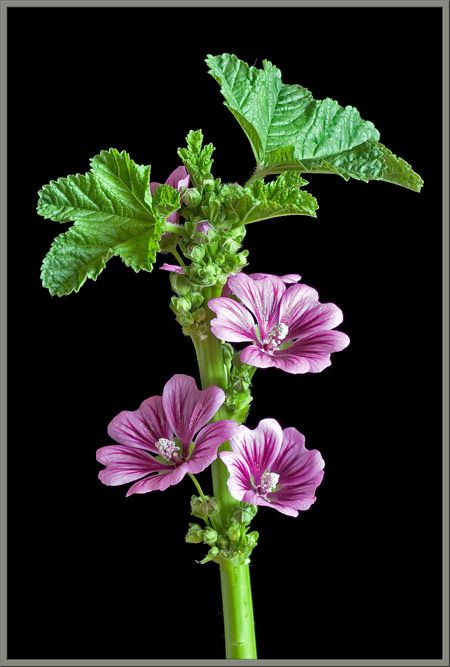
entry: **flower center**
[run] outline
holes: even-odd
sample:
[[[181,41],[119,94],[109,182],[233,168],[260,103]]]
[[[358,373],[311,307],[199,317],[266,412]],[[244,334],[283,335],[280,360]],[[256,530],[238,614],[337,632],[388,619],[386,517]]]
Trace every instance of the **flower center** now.
[[[169,461],[174,461],[178,456],[181,450],[179,446],[177,446],[175,442],[169,439],[165,438],[160,438],[154,443],[160,455],[164,458]]]
[[[286,337],[288,333],[289,329],[285,323],[282,322],[277,324],[272,328],[270,332],[262,341],[262,345],[263,349],[267,352],[272,352],[277,349],[280,344]]]
[[[280,475],[278,473],[266,471],[261,477],[260,483],[257,490],[260,495],[265,496],[269,493],[273,491],[276,487],[278,483]]]

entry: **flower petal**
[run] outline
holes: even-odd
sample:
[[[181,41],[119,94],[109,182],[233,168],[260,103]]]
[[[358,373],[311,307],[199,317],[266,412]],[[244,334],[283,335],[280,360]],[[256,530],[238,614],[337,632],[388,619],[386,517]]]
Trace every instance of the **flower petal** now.
[[[98,477],[104,484],[112,486],[124,484],[141,478],[150,473],[162,470],[169,470],[170,466],[162,464],[145,451],[135,447],[129,447],[121,445],[104,446],[96,451],[96,460],[107,467],[100,471]]]
[[[259,485],[261,476],[266,470],[270,468],[273,462],[276,458],[282,445],[282,431],[280,426],[276,420],[272,419],[263,419],[253,431],[244,426],[239,426],[234,432],[230,438],[230,442],[233,452],[243,460],[247,465],[254,480],[255,486]]]
[[[164,263],[158,268],[161,270],[172,272],[179,274],[183,274],[185,273],[184,269],[180,266],[178,265],[174,265],[166,263]]]
[[[333,303],[327,303],[323,304],[318,302],[318,295],[316,291],[309,287],[302,284],[289,287],[283,297],[280,308],[280,316],[289,328],[288,339],[292,340],[300,336],[333,329],[341,323],[343,319],[342,311]]]
[[[321,371],[331,365],[330,354],[344,349],[349,345],[350,339],[346,334],[340,331],[331,330],[313,334],[297,340],[292,346],[285,350],[277,351],[274,356],[278,364],[286,364],[286,360],[294,359],[306,361],[309,365],[308,372],[316,373]]]
[[[277,365],[276,361],[274,360],[274,356],[269,354],[256,345],[253,344],[244,348],[240,354],[240,359],[242,362],[255,367],[261,368],[276,367]]]
[[[307,510],[315,501],[315,491],[322,481],[324,474],[323,469],[325,464],[321,455],[317,450],[306,450],[304,436],[294,428],[288,428],[283,431],[283,443],[279,455],[272,465],[272,471],[279,474],[279,490],[270,495],[270,502],[289,507],[295,510]]]
[[[188,466],[191,473],[201,472],[217,458],[217,450],[219,446],[228,440],[237,427],[237,422],[230,420],[220,420],[204,427],[199,433],[196,439],[195,446],[191,459],[187,461]]]
[[[171,469],[168,473],[156,474],[137,482],[130,487],[126,495],[127,497],[133,494],[140,494],[158,490],[162,491],[166,489],[170,486],[179,483],[187,473],[188,469],[185,463],[184,463],[179,466]]]
[[[241,273],[228,278],[228,285],[232,292],[254,315],[258,324],[261,339],[265,338],[275,324],[279,323],[279,308],[281,299],[287,287],[279,277],[270,275],[267,277],[256,280],[245,274]]]
[[[232,342],[244,342],[257,340],[255,329],[255,324],[250,314],[246,308],[232,299],[225,297],[219,297],[209,300],[208,305],[211,310],[218,316],[211,320],[211,330],[214,335],[221,340]]]
[[[215,414],[225,400],[225,394],[223,390],[215,386],[210,387],[204,390],[198,390],[194,378],[186,375],[176,374],[166,384],[163,391],[163,404],[165,414],[171,427],[185,448],[189,446],[194,436]]]
[[[150,192],[152,197],[158,187],[162,184],[158,182],[150,182]]]
[[[167,178],[166,183],[170,185],[174,188],[178,190],[184,187],[189,187],[189,175],[185,167],[181,165],[174,170]]]
[[[233,452],[227,451],[219,452],[219,456],[229,472],[229,476],[227,483],[228,488],[233,498],[242,501],[246,493],[252,491],[253,489],[251,482],[251,472],[245,460]]]
[[[134,447],[138,447],[158,453],[154,445],[155,441],[162,437],[170,439],[174,436],[163,410],[161,396],[153,396],[143,402],[138,410],[134,411],[123,411],[112,420],[108,427],[108,433],[111,438],[120,444]]]

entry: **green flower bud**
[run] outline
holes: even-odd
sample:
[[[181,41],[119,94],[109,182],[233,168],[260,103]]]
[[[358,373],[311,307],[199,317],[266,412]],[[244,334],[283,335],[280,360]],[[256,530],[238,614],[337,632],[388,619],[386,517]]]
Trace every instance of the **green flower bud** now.
[[[241,532],[241,527],[236,521],[232,521],[229,525],[229,526],[226,533],[228,537],[231,542],[238,542],[241,537],[242,531]]]
[[[234,350],[232,346],[230,344],[226,343],[222,343],[222,353],[223,361],[225,365],[229,365],[232,361],[234,356]]]
[[[214,497],[204,496],[204,499],[196,496],[191,496],[191,514],[199,518],[205,519],[208,517],[216,515],[220,510],[220,504],[218,500]]]
[[[181,198],[184,205],[189,208],[196,208],[201,202],[202,198],[201,194],[197,188],[188,188],[184,193]]]
[[[170,281],[172,288],[178,295],[183,296],[187,295],[192,288],[191,283],[189,279],[186,275],[172,272],[170,274]]]
[[[185,255],[193,261],[198,263],[202,260],[205,254],[205,248],[199,245],[189,244],[185,250]]]
[[[189,299],[185,297],[172,297],[171,302],[174,308],[175,312],[182,312],[180,313],[186,312],[186,313],[190,311],[191,307],[191,303]]]
[[[250,524],[250,523],[255,516],[257,512],[257,507],[253,505],[247,505],[238,508],[234,512],[232,516],[234,521],[235,521],[239,524],[246,525]]]
[[[185,537],[185,542],[194,544],[203,542],[204,537],[204,531],[199,525],[194,523],[189,523],[189,529]]]
[[[215,546],[214,546],[209,549],[208,553],[205,558],[204,558],[200,561],[200,564],[204,564],[212,560],[214,560],[219,554],[219,549]]]
[[[196,292],[192,294],[191,295],[191,300],[193,307],[197,308],[203,303],[204,299],[203,295],[200,293]]]
[[[252,531],[246,535],[246,547],[250,550],[251,550],[256,546],[258,542],[259,534],[257,531]]]
[[[212,528],[208,527],[206,527],[203,532],[203,542],[206,544],[211,546],[217,542],[218,535],[217,531]]]
[[[222,246],[222,250],[225,252],[233,254],[237,252],[240,246],[240,244],[234,240],[230,238],[229,238],[224,241],[224,242]]]

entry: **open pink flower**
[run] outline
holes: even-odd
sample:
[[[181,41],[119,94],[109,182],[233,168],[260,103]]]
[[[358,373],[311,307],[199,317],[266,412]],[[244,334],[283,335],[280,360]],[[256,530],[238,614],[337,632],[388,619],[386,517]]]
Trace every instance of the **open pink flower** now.
[[[253,366],[263,368],[274,366],[293,374],[321,371],[331,364],[330,354],[343,349],[350,343],[346,333],[332,330],[343,320],[342,311],[333,303],[320,304],[318,293],[306,284],[293,284],[287,287],[283,280],[276,276],[268,276],[258,279],[241,273],[229,278],[228,282],[231,292],[241,301],[226,297],[213,298],[208,302],[209,308],[218,316],[211,321],[211,330],[217,338],[230,342],[251,342],[240,353],[240,361]]]
[[[190,177],[184,166],[179,166],[170,174],[165,183],[171,185],[175,189],[179,191],[189,186]],[[167,221],[173,224],[179,224],[179,213],[176,211],[167,218]],[[150,182],[150,191],[153,196],[155,190],[162,184],[158,182]]]
[[[107,466],[99,472],[99,478],[104,484],[112,486],[133,482],[126,495],[164,489],[179,482],[188,473],[199,473],[216,459],[218,447],[228,439],[237,425],[233,420],[222,420],[205,426],[224,402],[225,396],[223,390],[215,386],[199,391],[193,377],[179,374],[173,376],[165,385],[162,396],[153,396],[144,401],[137,411],[123,411],[113,419],[108,428],[108,435],[118,443],[98,449],[96,455],[97,461]]]
[[[315,492],[323,478],[324,462],[318,450],[306,450],[304,436],[294,428],[282,429],[275,419],[263,419],[255,429],[251,430],[244,426],[239,426],[229,440],[233,451],[220,452],[219,456],[225,464],[230,474],[227,484],[231,495],[238,500],[255,505],[271,507],[289,516],[297,516],[299,510],[307,510],[315,501]]]

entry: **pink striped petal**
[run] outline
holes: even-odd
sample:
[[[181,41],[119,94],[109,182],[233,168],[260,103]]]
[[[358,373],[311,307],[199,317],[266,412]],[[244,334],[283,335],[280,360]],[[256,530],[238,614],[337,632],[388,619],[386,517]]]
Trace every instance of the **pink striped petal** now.
[[[96,460],[107,467],[100,471],[98,477],[106,485],[115,486],[134,481],[150,473],[162,470],[169,470],[170,466],[162,464],[145,451],[137,448],[118,445],[106,446],[97,450],[96,455]]]
[[[274,355],[277,365],[285,370],[284,366],[288,365],[296,359],[300,359],[308,363],[308,372],[317,373],[323,370],[331,364],[330,354],[344,349],[349,345],[350,339],[346,334],[340,331],[331,330],[313,334],[299,339],[291,346],[285,350],[276,351]]]
[[[211,320],[211,330],[214,335],[221,340],[232,342],[244,342],[257,340],[255,329],[255,324],[250,314],[246,308],[232,299],[224,297],[220,297],[209,300],[208,305],[211,310],[218,316]]]
[[[184,478],[188,471],[188,466],[184,463],[179,466],[171,469],[169,472],[155,475],[148,477],[137,482],[130,487],[126,495],[127,497],[133,494],[141,494],[157,490],[163,491],[169,487],[178,483]]]
[[[134,411],[123,411],[112,420],[108,427],[108,433],[111,438],[120,444],[134,447],[138,447],[158,453],[154,446],[155,441],[162,437],[170,439],[173,437],[173,433],[163,411],[162,398],[158,396],[154,396],[143,402],[138,410]]]
[[[195,434],[213,417],[225,400],[225,394],[223,390],[215,386],[202,390],[198,390],[194,379],[188,375],[176,374],[166,384],[163,391],[163,404],[165,414],[171,427],[186,449],[192,441]]]
[[[282,431],[280,426],[276,420],[272,419],[263,419],[253,431],[244,426],[239,426],[234,432],[230,439],[232,450],[235,454],[245,461],[254,479],[255,485],[259,484],[261,475],[268,469],[276,458],[282,445]]]
[[[281,298],[286,290],[286,286],[280,278],[273,276],[256,280],[245,274],[241,273],[228,278],[228,285],[234,295],[250,310],[257,320],[261,339],[265,338],[275,324],[279,323],[279,310]]]
[[[261,368],[276,367],[277,365],[274,359],[274,356],[269,354],[262,349],[256,345],[251,345],[246,347],[241,351],[240,355],[240,359],[242,362],[255,367]]]

